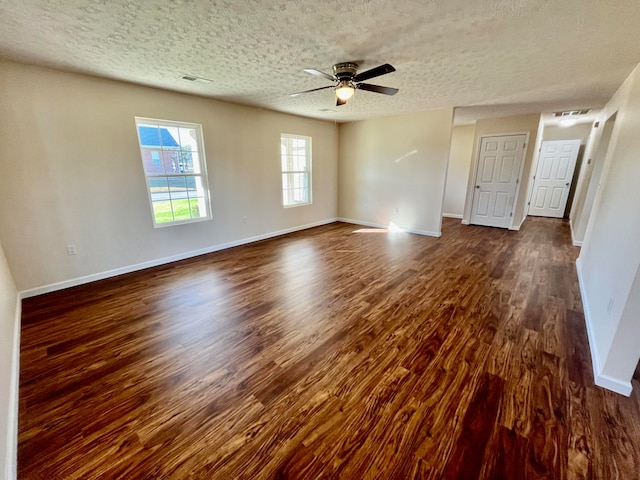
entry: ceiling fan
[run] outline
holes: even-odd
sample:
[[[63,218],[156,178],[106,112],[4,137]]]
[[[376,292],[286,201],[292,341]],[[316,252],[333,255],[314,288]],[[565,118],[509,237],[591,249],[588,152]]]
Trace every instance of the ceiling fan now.
[[[316,69],[303,69],[307,73],[322,77],[334,82],[334,85],[312,89],[291,94],[290,96],[294,96],[325,89],[334,88],[337,99],[336,105],[338,106],[346,104],[347,100],[353,96],[355,89],[359,89],[389,95],[394,95],[399,91],[398,89],[370,84],[361,82],[375,77],[394,72],[395,68],[389,64],[384,64],[361,73],[357,73],[358,64],[350,62],[346,62],[333,65],[333,75],[325,73]]]

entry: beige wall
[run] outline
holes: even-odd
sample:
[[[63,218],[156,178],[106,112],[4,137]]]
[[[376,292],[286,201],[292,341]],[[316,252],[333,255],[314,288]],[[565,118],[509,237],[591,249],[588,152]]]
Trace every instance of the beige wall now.
[[[469,125],[454,126],[452,132],[451,146],[448,166],[443,209],[444,216],[450,216],[462,218],[463,215],[474,144],[475,128],[475,124]]]
[[[636,68],[603,110],[598,120],[602,122],[617,112],[615,125],[612,132],[610,146],[607,152],[601,178],[601,186],[597,193],[578,262],[581,290],[595,370],[596,383],[621,392],[631,389],[630,380],[640,357],[640,344],[638,337],[640,330],[640,290],[637,279],[640,261],[640,164],[638,160],[640,148],[640,69]]]
[[[517,197],[514,203],[513,227],[517,229],[526,216],[526,207],[530,180],[533,175],[531,171],[533,163],[540,121],[540,114],[523,115],[479,120],[476,123],[474,146],[472,157],[472,167],[469,173],[469,183],[465,205],[464,221],[468,222],[470,217],[473,195],[473,187],[476,171],[479,140],[481,136],[515,133],[529,133],[528,143],[524,160],[522,179]]]
[[[0,237],[19,290],[27,290],[111,270],[177,256],[257,236],[333,219],[337,216],[337,182],[338,130],[333,123],[309,119],[187,95],[40,68],[0,61],[0,90],[4,99],[0,104],[0,160],[3,173],[0,177],[0,201],[4,207],[0,222]],[[214,220],[157,229],[153,228],[133,116],[202,123]],[[313,138],[313,205],[286,209],[282,207],[279,141],[281,133],[308,135]],[[76,244],[78,255],[67,256],[67,244]]]
[[[392,222],[398,226],[415,232],[433,235],[440,235],[443,196],[451,136],[453,108],[443,109],[344,124],[340,125],[339,217],[368,224],[387,225]]]
[[[17,419],[16,415],[17,407],[18,376],[17,372],[19,355],[17,345],[20,309],[17,292],[11,272],[6,261],[2,246],[0,243],[0,478],[15,478],[16,472]]]
[[[584,124],[579,124],[569,127],[562,127],[554,125],[545,126],[543,133],[543,141],[552,141],[567,140],[580,139],[582,145],[585,145],[591,131],[592,123],[582,123]]]

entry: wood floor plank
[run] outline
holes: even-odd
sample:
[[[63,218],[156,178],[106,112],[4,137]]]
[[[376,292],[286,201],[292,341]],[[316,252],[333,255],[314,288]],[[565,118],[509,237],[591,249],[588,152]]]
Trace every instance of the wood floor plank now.
[[[444,470],[442,478],[447,480],[463,478],[471,480],[479,478],[483,465],[482,461],[485,454],[485,449],[495,427],[504,385],[503,380],[488,373],[482,373],[477,388],[470,402],[462,424],[462,431],[457,439],[455,448],[448,460]]]
[[[532,420],[531,429],[528,438],[528,459],[526,471],[526,478],[565,478],[567,470],[567,450],[568,440],[565,384],[567,379],[563,377],[562,360],[544,351],[540,354],[531,389],[530,415]]]
[[[565,220],[528,218],[519,232],[462,225],[458,221],[444,218],[442,238],[366,229],[339,222],[24,300],[22,309],[18,465],[20,479],[305,479],[524,479],[528,478],[631,479],[640,471],[640,373],[632,380],[633,394],[628,399],[595,387],[575,268],[576,255]]]
[[[485,450],[483,470],[479,478],[485,478],[493,480],[502,480],[525,479],[525,461],[526,455],[527,442],[525,438],[506,428],[499,426],[494,430],[493,435]]]

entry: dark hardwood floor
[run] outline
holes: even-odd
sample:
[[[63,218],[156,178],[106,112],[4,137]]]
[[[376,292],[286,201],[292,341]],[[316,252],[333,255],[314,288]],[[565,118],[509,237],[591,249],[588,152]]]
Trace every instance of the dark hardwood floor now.
[[[359,226],[337,223],[23,301],[19,431],[19,477],[26,479],[160,478],[175,479],[413,479],[640,479],[640,386],[635,378],[630,399],[595,387],[574,263],[579,250],[571,245],[567,223],[560,220],[529,217],[520,232],[462,225],[446,218],[441,239],[402,233],[357,232]]]

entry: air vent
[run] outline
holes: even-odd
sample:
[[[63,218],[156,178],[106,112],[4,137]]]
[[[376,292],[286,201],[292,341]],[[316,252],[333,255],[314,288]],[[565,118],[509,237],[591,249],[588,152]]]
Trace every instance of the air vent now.
[[[181,79],[192,82],[210,83],[213,81],[212,80],[201,77],[196,76],[194,75],[186,74],[181,77]]]
[[[555,112],[554,115],[556,117],[573,117],[587,114],[587,113],[591,110],[588,109],[584,110],[575,110],[559,112]]]

